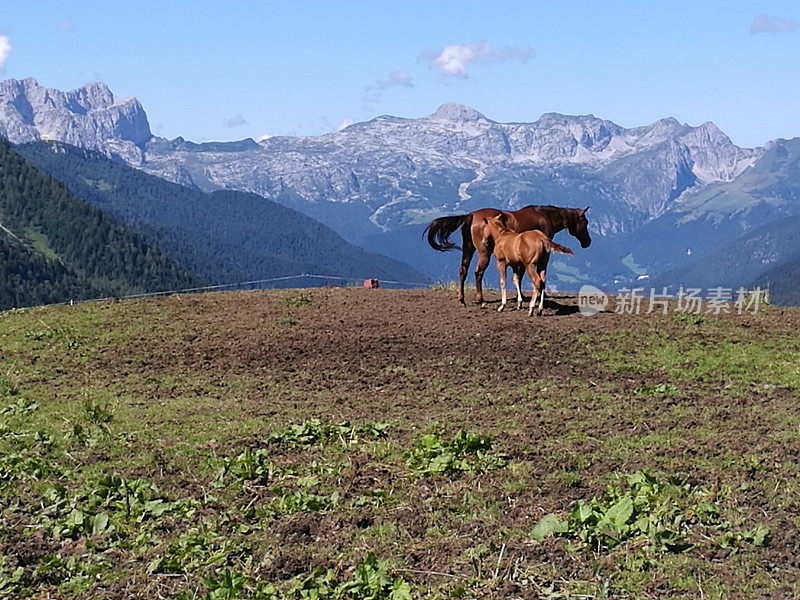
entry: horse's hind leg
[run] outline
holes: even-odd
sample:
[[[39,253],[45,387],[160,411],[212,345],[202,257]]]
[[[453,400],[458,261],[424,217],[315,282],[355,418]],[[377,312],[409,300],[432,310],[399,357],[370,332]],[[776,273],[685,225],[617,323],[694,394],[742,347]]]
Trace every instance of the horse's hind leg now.
[[[543,311],[545,297],[546,279],[546,271],[549,261],[550,256],[549,252],[543,253],[543,255],[537,265],[539,275],[541,282],[541,295],[539,305],[538,314],[541,315]]]
[[[528,265],[527,270],[528,274],[532,281],[533,285],[532,295],[528,313],[531,316],[538,299],[540,292],[543,292],[543,283],[534,265]],[[541,315],[541,310],[537,311],[537,315]]]
[[[519,267],[513,267],[513,279],[514,283],[517,293],[517,310],[520,310],[522,308],[523,298],[521,291],[521,282],[524,272],[523,268]]]
[[[543,311],[544,301],[545,297],[546,279],[546,271],[542,270],[540,274],[541,286],[541,293],[538,314],[541,315]]]
[[[462,257],[459,269],[459,300],[462,305],[465,305],[465,297],[464,288],[469,266],[475,251],[474,246],[464,243],[462,246]]]

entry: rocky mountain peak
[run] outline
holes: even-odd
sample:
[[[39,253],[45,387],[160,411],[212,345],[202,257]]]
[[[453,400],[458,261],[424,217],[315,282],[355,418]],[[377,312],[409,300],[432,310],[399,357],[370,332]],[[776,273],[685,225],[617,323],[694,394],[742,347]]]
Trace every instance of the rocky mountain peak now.
[[[142,150],[152,136],[146,114],[140,103],[134,98],[117,98],[104,82],[92,82],[71,91],[66,92],[41,86],[33,77],[20,80],[10,79],[0,83],[0,135],[15,144],[41,140],[58,140],[80,147],[99,151],[109,156],[117,156],[132,164],[139,164],[142,160]]]
[[[454,103],[445,103],[439,107],[431,117],[432,119],[440,121],[455,122],[461,123],[479,121],[487,121],[486,117],[481,113],[473,108],[465,105]]]

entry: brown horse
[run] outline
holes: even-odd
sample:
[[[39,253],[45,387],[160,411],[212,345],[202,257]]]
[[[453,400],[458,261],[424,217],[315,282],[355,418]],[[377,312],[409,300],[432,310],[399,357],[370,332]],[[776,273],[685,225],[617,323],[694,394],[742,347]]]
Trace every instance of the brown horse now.
[[[426,228],[428,242],[433,249],[443,251],[460,248],[448,240],[449,236],[461,227],[462,235],[462,258],[459,270],[459,301],[464,304],[464,284],[470,263],[476,250],[478,254],[478,260],[475,268],[476,302],[480,304],[484,302],[482,288],[483,274],[489,263],[494,246],[494,240],[482,219],[490,219],[500,214],[506,215],[506,227],[518,233],[530,230],[542,231],[548,238],[552,238],[560,230],[567,229],[571,235],[577,238],[584,249],[592,243],[588,231],[588,224],[585,214],[589,207],[583,209],[561,208],[550,205],[542,206],[529,205],[516,211],[503,211],[492,208],[479,209],[464,215],[448,216],[435,219]]]
[[[490,219],[483,218],[483,223],[495,242],[494,248],[502,296],[501,304],[497,311],[502,311],[507,304],[506,275],[507,266],[511,266],[517,295],[518,308],[522,308],[521,280],[526,270],[532,282],[533,288],[528,314],[531,316],[538,299],[539,305],[536,315],[541,315],[543,310],[546,281],[546,271],[551,251],[572,255],[572,250],[554,242],[541,231],[531,230],[517,233],[507,228],[505,215],[500,214]]]

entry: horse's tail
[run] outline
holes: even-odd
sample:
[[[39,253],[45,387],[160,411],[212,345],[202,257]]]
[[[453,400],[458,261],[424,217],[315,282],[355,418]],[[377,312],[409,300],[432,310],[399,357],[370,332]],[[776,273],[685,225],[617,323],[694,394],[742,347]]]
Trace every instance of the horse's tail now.
[[[555,242],[548,238],[545,244],[547,250],[551,252],[554,251],[560,253],[569,255],[573,255],[573,253],[570,249]]]
[[[423,235],[427,234],[427,239],[429,244],[434,250],[441,251],[445,251],[453,249],[460,249],[459,246],[449,241],[448,237],[458,229],[471,221],[472,215],[467,214],[465,215],[449,216],[437,218],[428,224]]]

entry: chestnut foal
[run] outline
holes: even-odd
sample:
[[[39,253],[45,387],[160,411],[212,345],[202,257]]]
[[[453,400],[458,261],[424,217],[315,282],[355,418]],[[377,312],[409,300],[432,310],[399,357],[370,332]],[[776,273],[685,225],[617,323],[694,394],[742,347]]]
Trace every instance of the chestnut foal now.
[[[531,230],[517,233],[507,227],[505,215],[500,214],[494,217],[483,219],[484,225],[495,241],[494,249],[500,281],[502,300],[498,311],[502,311],[507,303],[506,280],[506,268],[511,265],[513,273],[513,279],[517,292],[518,309],[522,308],[521,280],[526,270],[534,285],[528,315],[532,315],[535,304],[539,301],[537,316],[542,314],[546,279],[546,269],[551,251],[570,255],[574,254],[571,250],[554,242],[541,231]]]

